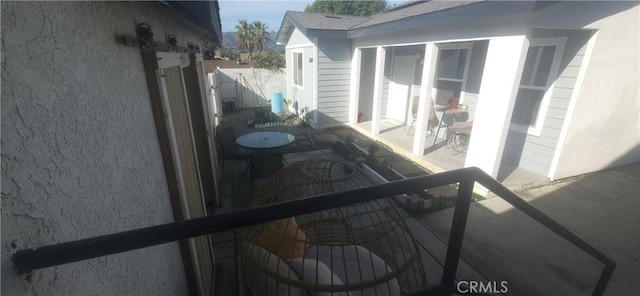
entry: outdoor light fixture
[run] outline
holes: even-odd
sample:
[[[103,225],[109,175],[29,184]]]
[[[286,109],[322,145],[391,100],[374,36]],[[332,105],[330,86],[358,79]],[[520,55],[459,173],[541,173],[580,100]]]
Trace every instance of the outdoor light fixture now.
[[[171,46],[171,50],[176,51],[177,49],[177,40],[174,34],[168,34],[167,37],[167,43]]]
[[[138,31],[139,43],[141,48],[146,48],[152,45],[152,40],[153,34],[149,25],[145,23],[139,23],[137,29],[138,27]]]

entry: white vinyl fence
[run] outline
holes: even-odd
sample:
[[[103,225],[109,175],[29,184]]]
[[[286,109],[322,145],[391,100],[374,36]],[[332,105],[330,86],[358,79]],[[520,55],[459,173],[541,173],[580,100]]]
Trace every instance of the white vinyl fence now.
[[[214,72],[218,87],[218,99],[222,100],[233,97],[236,98],[236,108],[247,108],[267,105],[271,92],[282,91],[287,98],[286,89],[286,77],[284,67],[280,73],[271,73],[267,70],[251,68],[242,68],[238,69],[218,69]]]

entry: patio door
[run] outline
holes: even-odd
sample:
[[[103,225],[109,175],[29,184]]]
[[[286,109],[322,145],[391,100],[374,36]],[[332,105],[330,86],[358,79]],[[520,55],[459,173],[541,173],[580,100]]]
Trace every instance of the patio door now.
[[[406,124],[407,118],[407,110],[409,103],[409,96],[414,80],[415,68],[417,60],[416,55],[394,55],[389,94],[389,101],[387,109],[387,118],[397,120]]]

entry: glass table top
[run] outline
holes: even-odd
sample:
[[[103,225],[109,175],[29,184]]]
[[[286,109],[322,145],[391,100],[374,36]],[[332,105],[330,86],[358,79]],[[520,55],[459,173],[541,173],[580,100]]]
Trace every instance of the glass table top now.
[[[246,134],[236,138],[236,144],[242,147],[252,149],[266,149],[282,147],[290,144],[295,141],[295,137],[289,133],[281,132],[266,131],[262,132],[257,132]]]

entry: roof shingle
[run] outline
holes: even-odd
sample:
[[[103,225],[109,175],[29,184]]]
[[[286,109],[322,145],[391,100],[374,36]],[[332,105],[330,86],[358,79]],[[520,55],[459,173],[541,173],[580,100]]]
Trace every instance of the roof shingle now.
[[[300,12],[294,11],[288,11],[285,13],[306,29],[329,30],[347,30],[370,19],[367,17],[363,17],[339,15]]]
[[[448,1],[438,0],[432,1],[414,1],[399,5],[399,6],[388,9],[370,17],[367,21],[361,23],[351,28],[356,29],[398,20],[414,16],[426,14],[467,5],[473,3],[485,1],[485,0]]]

